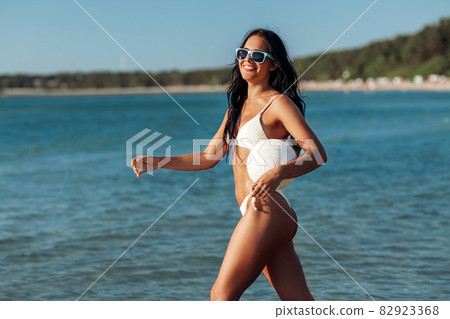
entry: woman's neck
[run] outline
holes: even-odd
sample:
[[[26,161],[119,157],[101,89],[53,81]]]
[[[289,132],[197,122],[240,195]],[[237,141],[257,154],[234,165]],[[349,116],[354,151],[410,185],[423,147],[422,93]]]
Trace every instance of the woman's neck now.
[[[268,83],[257,83],[259,84],[248,83],[247,95],[247,99],[249,100],[253,100],[262,97],[260,96],[264,96],[267,91],[273,91],[273,90]]]

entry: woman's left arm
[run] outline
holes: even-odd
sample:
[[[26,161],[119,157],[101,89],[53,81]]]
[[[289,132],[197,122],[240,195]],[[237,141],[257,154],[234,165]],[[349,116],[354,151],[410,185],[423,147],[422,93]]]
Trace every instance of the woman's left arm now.
[[[283,96],[275,101],[271,108],[276,109],[276,120],[282,123],[286,129],[304,151],[305,149],[305,153],[293,160],[283,165],[280,165],[262,175],[260,179],[255,182],[252,195],[257,198],[265,197],[265,193],[257,184],[270,193],[276,189],[282,180],[294,178],[304,175],[312,171],[325,164],[327,160],[327,156],[324,148],[315,134],[306,122],[302,114],[296,105],[287,96]]]
[[[307,123],[297,106],[286,96],[282,96],[277,102],[278,102],[276,115],[278,120],[283,124],[286,129],[302,149],[306,152],[295,160],[289,162],[284,165],[280,165],[275,169],[282,181],[284,179],[295,178],[304,175],[312,171],[325,164],[327,160],[327,155],[323,146],[313,131]]]

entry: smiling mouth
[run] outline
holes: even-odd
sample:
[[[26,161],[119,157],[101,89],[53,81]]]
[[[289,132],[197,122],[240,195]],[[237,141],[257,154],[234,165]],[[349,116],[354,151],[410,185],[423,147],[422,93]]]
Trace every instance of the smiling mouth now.
[[[250,71],[255,70],[257,69],[252,67],[245,65],[247,66],[243,66],[243,69],[247,71]]]

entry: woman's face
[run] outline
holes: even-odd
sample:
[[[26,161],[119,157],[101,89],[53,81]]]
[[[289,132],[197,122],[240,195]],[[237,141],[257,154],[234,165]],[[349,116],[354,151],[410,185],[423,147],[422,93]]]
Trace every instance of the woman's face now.
[[[276,64],[268,56],[263,63],[257,63],[252,60],[250,53],[245,60],[238,60],[239,68],[242,76],[244,80],[256,83],[260,82],[267,81],[270,75],[271,71],[276,70]],[[251,51],[263,51],[270,54],[269,49],[266,40],[260,36],[254,35],[247,39],[245,43],[244,48]]]

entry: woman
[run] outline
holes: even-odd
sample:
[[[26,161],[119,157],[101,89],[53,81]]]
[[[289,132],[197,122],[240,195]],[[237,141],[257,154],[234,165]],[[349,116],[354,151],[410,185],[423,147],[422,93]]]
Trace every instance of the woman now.
[[[132,160],[132,166],[138,177],[149,169],[161,168],[179,170],[200,170],[212,168],[234,147],[233,165],[236,198],[243,216],[238,223],[232,235],[217,278],[211,292],[211,300],[239,300],[242,294],[256,279],[262,271],[277,292],[281,300],[314,300],[307,286],[300,261],[294,249],[292,240],[297,231],[296,213],[289,204],[286,197],[276,190],[282,180],[301,176],[317,168],[322,164],[315,160],[306,160],[314,155],[321,157],[322,163],[326,162],[326,153],[316,136],[304,119],[304,103],[298,94],[296,82],[297,76],[281,39],[274,32],[263,29],[256,29],[247,34],[240,48],[236,50],[236,61],[232,73],[231,83],[227,93],[229,105],[220,127],[212,140],[203,152],[173,157],[165,164],[159,165],[163,157],[138,157]],[[305,159],[301,165],[296,165],[295,160],[265,172],[254,184],[249,178],[246,167],[245,160],[255,142],[266,139],[285,139],[289,136],[293,137],[299,146],[307,152],[298,159]],[[252,197],[256,197],[254,201],[247,200]],[[194,158],[200,159],[195,165]],[[249,190],[249,182],[253,183]]]

